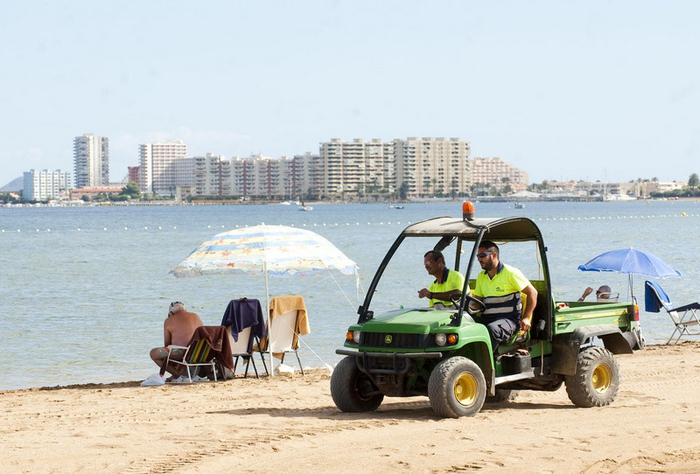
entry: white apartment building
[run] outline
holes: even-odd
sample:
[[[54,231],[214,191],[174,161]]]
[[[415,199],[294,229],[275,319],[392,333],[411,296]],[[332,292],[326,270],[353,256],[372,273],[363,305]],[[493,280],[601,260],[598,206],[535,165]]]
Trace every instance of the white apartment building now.
[[[187,152],[187,145],[179,139],[174,141],[140,145],[140,166],[141,180],[140,185],[143,192],[165,195],[174,195],[177,185],[190,185],[194,183],[194,158],[186,158]]]
[[[320,171],[320,156],[308,152],[301,155],[296,155],[291,159],[284,157],[280,159],[282,178],[283,176],[284,196],[290,199],[294,199],[305,196],[318,196],[321,192],[321,187],[322,177]]]
[[[91,134],[85,134],[74,139],[74,166],[75,186],[79,188],[93,186],[104,186],[109,184],[109,141],[107,137],[98,136]]]
[[[284,183],[280,173],[281,166],[279,160],[259,155],[255,155],[248,158],[243,158],[235,157],[231,159],[232,181],[232,194],[237,196],[246,197],[253,197],[268,198],[284,196]]]
[[[395,140],[396,180],[399,186],[403,186],[407,196],[416,197],[453,196],[469,192],[470,177],[470,147],[469,142],[456,138],[416,138],[412,137],[405,140]]]
[[[194,162],[194,195],[199,196],[232,196],[231,162],[220,155],[216,155],[208,153],[204,156],[196,156],[193,158]]]
[[[328,142],[320,143],[320,167],[319,171],[322,177],[321,187],[326,195],[361,195],[371,192],[383,192],[392,193],[396,188],[396,179],[394,153],[394,142],[385,143],[378,139],[374,139],[368,142],[356,138],[351,142],[343,142],[339,139],[335,138]]]
[[[33,169],[23,173],[23,195],[25,200],[32,201],[46,201],[50,199],[66,199],[72,186],[70,172],[63,172],[59,169],[54,171],[45,170],[39,171]]]
[[[310,194],[315,195],[319,192],[317,167],[319,159],[318,155],[307,153],[290,158],[282,157],[278,159],[256,155],[246,158],[234,157],[229,160],[210,153],[205,156],[194,157],[194,195],[199,196],[230,196],[267,199],[295,199]]]
[[[479,187],[489,186],[500,190],[508,184],[514,192],[527,189],[529,178],[528,174],[522,170],[515,167],[498,157],[475,157],[471,163],[471,185]]]

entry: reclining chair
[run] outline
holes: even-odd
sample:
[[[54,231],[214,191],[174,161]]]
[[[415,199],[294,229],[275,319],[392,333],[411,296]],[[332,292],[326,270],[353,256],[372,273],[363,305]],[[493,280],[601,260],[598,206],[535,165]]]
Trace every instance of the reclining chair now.
[[[666,344],[670,344],[677,332],[678,335],[674,343],[678,343],[682,336],[687,335],[700,335],[700,319],[698,319],[698,312],[700,309],[700,303],[696,302],[688,304],[678,307],[674,307],[665,291],[655,282],[649,281],[645,281],[645,310],[648,312],[660,312],[660,308],[664,308],[671,318],[675,326],[673,333]]]

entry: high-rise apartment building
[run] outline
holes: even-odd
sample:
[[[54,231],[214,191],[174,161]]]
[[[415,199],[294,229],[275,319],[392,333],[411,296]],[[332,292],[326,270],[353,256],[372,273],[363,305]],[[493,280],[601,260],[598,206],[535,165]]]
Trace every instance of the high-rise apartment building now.
[[[143,192],[165,195],[174,195],[176,185],[192,185],[194,181],[194,159],[186,157],[187,147],[181,139],[168,142],[148,144],[140,144],[140,159],[141,187]]]
[[[318,196],[320,188],[317,168],[319,157],[310,153],[295,156],[294,158],[282,157],[278,159],[256,155],[246,158],[234,157],[228,160],[223,157],[209,153],[205,156],[194,157],[194,183],[196,196],[233,196],[266,199],[294,199],[306,196]]]
[[[469,192],[470,174],[469,163],[470,147],[469,142],[456,138],[411,138],[404,140],[395,140],[395,152],[397,181],[407,196],[418,197],[455,196]]]
[[[103,137],[90,134],[85,134],[74,139],[74,174],[76,187],[101,186],[109,184],[109,141],[107,137]]]
[[[194,183],[196,196],[232,196],[231,168],[231,164],[230,160],[226,160],[223,156],[208,153],[204,156],[194,156]]]
[[[29,201],[45,201],[49,199],[64,199],[68,197],[72,185],[70,172],[63,172],[60,170],[51,171],[47,170],[37,171],[33,169],[23,173],[23,198]]]
[[[320,156],[308,152],[301,155],[296,155],[291,159],[284,157],[280,159],[281,171],[283,177],[284,195],[290,199],[295,199],[306,196],[313,197],[317,197],[321,194],[321,190],[322,177],[320,171]]]
[[[524,171],[517,168],[498,157],[477,157],[472,160],[471,169],[471,185],[478,187],[491,187],[500,190],[508,186],[515,192],[527,189],[529,181],[529,175]]]
[[[396,185],[395,163],[394,156],[394,142],[385,143],[378,139],[373,139],[369,143],[357,138],[350,142],[343,142],[337,138],[320,144],[320,165],[323,178],[322,186],[325,193],[331,195],[361,195],[371,192],[394,192]]]

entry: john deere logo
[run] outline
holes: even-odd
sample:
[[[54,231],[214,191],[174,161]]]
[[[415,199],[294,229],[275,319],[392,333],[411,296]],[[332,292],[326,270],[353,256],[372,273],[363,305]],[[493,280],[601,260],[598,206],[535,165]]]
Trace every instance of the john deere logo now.
[[[384,340],[385,344],[390,345],[392,343],[393,339],[392,335],[386,335]]]

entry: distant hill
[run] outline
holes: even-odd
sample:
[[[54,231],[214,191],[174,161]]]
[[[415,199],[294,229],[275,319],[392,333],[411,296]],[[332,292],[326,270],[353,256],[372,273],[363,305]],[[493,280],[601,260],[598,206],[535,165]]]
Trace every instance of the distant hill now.
[[[9,183],[4,186],[0,188],[0,192],[17,192],[23,190],[23,177],[18,177]]]

